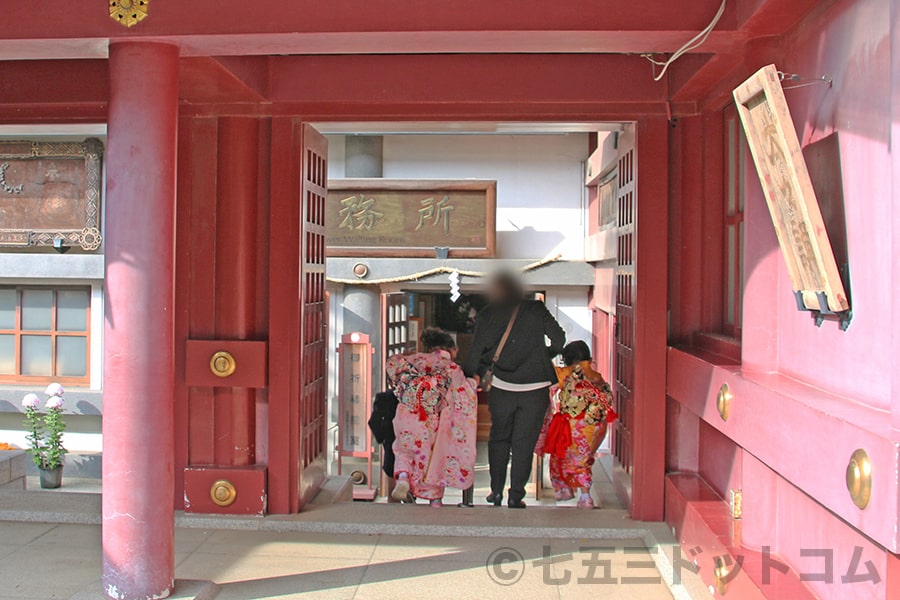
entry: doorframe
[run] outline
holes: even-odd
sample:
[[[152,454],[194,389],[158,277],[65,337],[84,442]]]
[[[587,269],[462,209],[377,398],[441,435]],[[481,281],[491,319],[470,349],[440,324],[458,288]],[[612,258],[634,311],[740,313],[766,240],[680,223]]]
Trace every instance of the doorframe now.
[[[630,511],[632,519],[646,521],[661,521],[664,517],[667,335],[668,308],[669,121],[664,117],[651,117],[636,122],[637,181],[637,235],[635,267],[634,356],[635,361],[633,454],[635,467],[631,485]]]
[[[669,121],[663,116],[639,118],[635,123],[636,144],[638,213],[635,274],[634,349],[635,362],[633,451],[634,472],[620,492],[634,520],[661,521],[664,516],[665,452],[665,381],[667,334]],[[300,356],[285,337],[298,328],[300,316],[283,298],[290,298],[298,283],[277,275],[299,269],[298,255],[273,252],[270,259],[270,367],[269,398],[271,414],[286,415],[288,419],[270,419],[269,488],[269,513],[291,513],[299,511],[304,501],[300,496],[300,465],[296,441],[281,429],[300,421],[295,401],[281,407],[298,393],[289,374],[300,369]],[[283,223],[296,220],[293,216],[301,184],[297,170],[303,145],[303,129],[310,126],[297,117],[272,117],[271,156],[272,185],[270,218],[272,225],[270,243],[273,250],[291,242],[291,233]],[[291,365],[287,373],[279,372],[276,362],[283,371],[285,363]]]

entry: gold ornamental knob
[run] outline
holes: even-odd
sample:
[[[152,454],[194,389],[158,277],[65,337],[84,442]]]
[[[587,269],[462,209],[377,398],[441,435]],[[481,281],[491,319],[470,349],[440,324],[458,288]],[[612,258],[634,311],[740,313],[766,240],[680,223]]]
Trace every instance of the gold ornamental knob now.
[[[728,579],[730,572],[728,565],[722,556],[717,556],[714,560],[714,581],[715,591],[723,596],[726,595]]]
[[[865,509],[868,505],[870,500],[872,488],[872,468],[871,461],[867,453],[864,449],[857,449],[852,454],[846,470],[846,483],[848,491],[855,505],[861,509]]]
[[[226,507],[232,505],[236,499],[237,493],[235,486],[230,482],[226,480],[219,480],[214,482],[210,490],[210,497],[213,503],[221,507]]]
[[[211,372],[215,375],[222,378],[226,378],[232,375],[236,369],[236,361],[232,354],[226,351],[219,351],[212,355],[209,363]]]
[[[716,402],[718,411],[723,421],[727,421],[730,415],[730,407],[733,396],[730,392],[728,384],[722,384],[718,393]]]

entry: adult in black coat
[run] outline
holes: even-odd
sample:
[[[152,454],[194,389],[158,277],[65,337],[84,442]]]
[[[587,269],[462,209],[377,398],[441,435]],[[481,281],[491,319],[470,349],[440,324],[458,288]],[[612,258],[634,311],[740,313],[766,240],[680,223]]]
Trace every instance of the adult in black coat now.
[[[497,506],[501,504],[508,466],[511,461],[508,507],[524,508],[525,486],[530,476],[534,450],[549,403],[549,388],[557,380],[551,359],[560,353],[565,343],[565,332],[542,302],[524,300],[522,287],[517,277],[509,273],[500,273],[491,279],[488,290],[489,304],[477,317],[472,346],[464,366],[466,375],[480,380],[489,370],[494,374],[488,400],[492,423],[488,444],[492,493],[486,499]],[[493,358],[514,312],[516,316],[508,338],[495,364]]]

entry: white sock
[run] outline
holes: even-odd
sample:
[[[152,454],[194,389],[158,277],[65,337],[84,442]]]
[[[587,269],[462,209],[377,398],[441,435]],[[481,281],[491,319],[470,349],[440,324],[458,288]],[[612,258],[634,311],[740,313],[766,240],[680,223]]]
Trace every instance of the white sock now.
[[[580,499],[582,500],[586,500],[591,499],[591,497],[589,493],[583,493],[580,495]]]

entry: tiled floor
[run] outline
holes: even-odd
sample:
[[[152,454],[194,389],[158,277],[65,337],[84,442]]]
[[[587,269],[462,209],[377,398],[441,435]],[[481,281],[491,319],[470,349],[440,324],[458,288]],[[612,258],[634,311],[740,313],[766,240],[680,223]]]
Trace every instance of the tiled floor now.
[[[211,580],[218,584],[218,599],[304,598],[342,599],[417,598],[440,597],[450,599],[509,597],[525,600],[531,598],[603,598],[636,600],[667,599],[673,597],[653,566],[649,552],[639,540],[580,540],[369,535],[178,529],[176,533],[176,576],[181,580]],[[30,598],[67,598],[76,593],[100,589],[100,527],[91,525],[52,525],[32,523],[0,522],[0,600]],[[629,578],[648,578],[652,581],[629,581]]]
[[[592,489],[592,496],[596,503],[608,508],[622,508],[607,473],[601,465],[601,460],[596,460],[593,470],[594,485]],[[526,502],[546,506],[562,505],[575,507],[577,496],[571,500],[560,503],[555,500],[549,477],[549,458],[543,460],[543,487],[541,497],[537,496],[533,477],[526,487]],[[483,502],[485,496],[490,493],[490,481],[487,442],[479,442],[477,446],[477,455],[475,469],[475,495],[476,503]],[[343,474],[348,474],[355,470],[365,471],[365,461],[344,458]],[[445,491],[444,504],[455,504],[461,500],[461,491],[449,488]],[[337,461],[331,465],[332,472],[337,473]],[[377,485],[380,475],[376,472],[373,478]],[[597,457],[607,454],[602,448]],[[381,497],[377,502],[386,502],[387,498]]]

